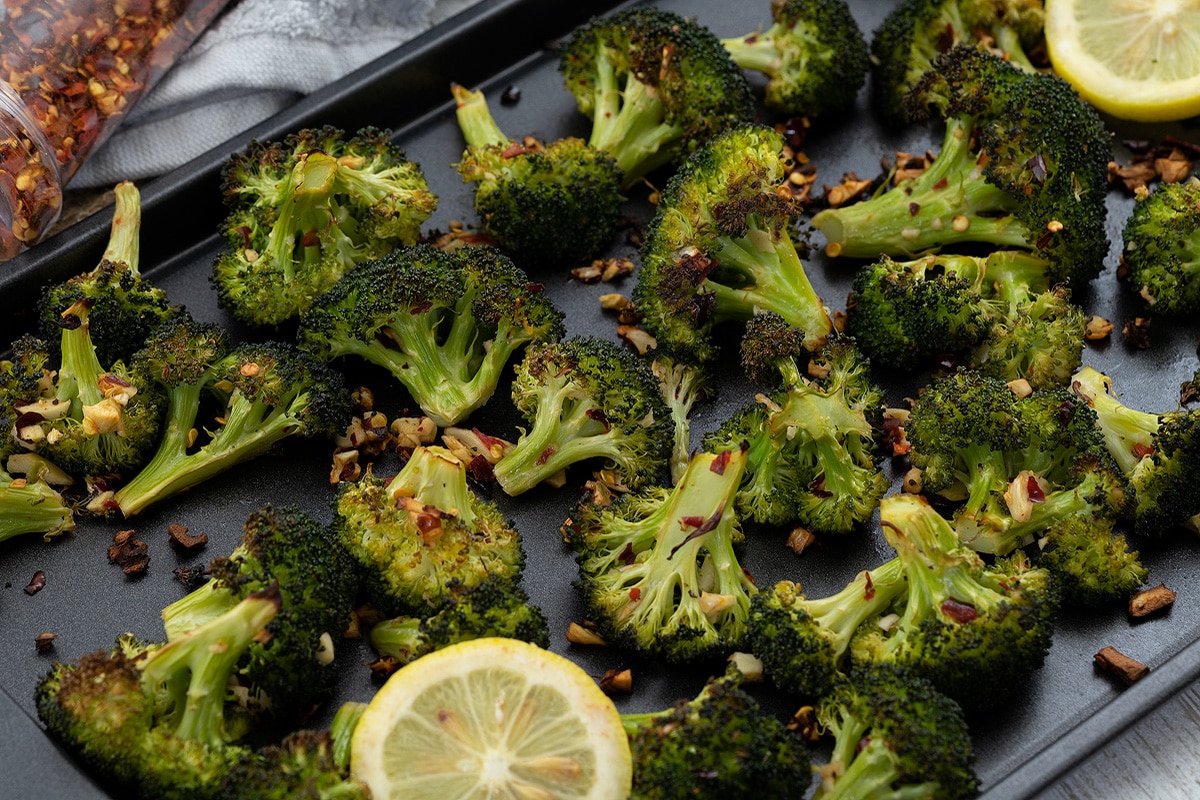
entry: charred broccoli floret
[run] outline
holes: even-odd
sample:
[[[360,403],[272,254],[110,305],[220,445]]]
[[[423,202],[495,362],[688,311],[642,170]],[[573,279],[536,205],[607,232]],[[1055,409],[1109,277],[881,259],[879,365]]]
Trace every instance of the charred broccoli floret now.
[[[449,254],[426,244],[398,250],[354,269],[317,300],[303,317],[298,339],[302,348],[323,361],[350,355],[380,366],[402,383],[427,415],[439,426],[454,425],[490,399],[510,358],[529,342],[557,340],[563,333],[562,315],[537,285],[497,249],[481,246],[462,247]]]
[[[349,270],[364,261],[380,257],[400,245],[416,243],[421,223],[436,209],[437,201],[419,170],[390,139],[390,132],[367,127],[350,138],[334,127],[301,130],[280,142],[250,142],[245,151],[234,154],[223,167],[222,190],[229,213],[222,227],[226,247],[216,259],[212,279],[220,304],[249,325],[275,327],[299,314]]]
[[[782,136],[770,128],[741,125],[719,136],[688,159],[668,183],[646,235],[641,264],[633,299],[646,327],[655,334],[660,350],[706,362],[715,358],[718,349],[712,338],[715,326],[728,321],[744,321],[760,311],[773,311],[804,332],[809,347],[818,347],[834,329],[827,309],[809,281],[790,233],[800,207],[777,191],[787,178]]]
[[[740,687],[742,676],[734,669],[723,676],[709,681],[695,698],[681,701],[671,708],[655,712],[622,713],[621,718],[630,741],[633,760],[633,787],[630,800],[673,800],[686,797],[707,800],[752,796],[781,797],[800,795],[812,780],[810,758],[803,742]]]
[[[580,575],[578,583],[590,618],[608,642],[677,663],[717,656],[737,648],[745,637],[747,613],[756,587],[738,562],[734,547],[743,537],[733,502],[747,458],[742,450],[730,450],[720,454],[704,453],[694,455],[681,481],[671,490],[655,487],[622,496],[611,505],[601,506],[590,500],[579,507],[563,531],[576,552]]]
[[[267,506],[249,515],[239,544],[230,555],[216,558],[209,564],[212,580],[166,607],[161,614],[169,642],[175,640],[224,613],[246,597],[276,583],[283,603],[280,612],[267,626],[268,640],[252,644],[239,664],[235,679],[249,690],[250,704],[268,716],[303,719],[332,692],[337,675],[334,650],[348,624],[356,598],[357,583],[354,562],[331,530],[297,509]]]
[[[80,300],[94,301],[88,319],[99,362],[110,364],[119,360],[127,362],[159,325],[183,311],[181,307],[171,305],[164,291],[156,287],[140,274],[140,194],[134,185],[126,180],[115,187],[111,239],[99,264],[90,271],[76,276],[62,283],[46,286],[38,303],[39,335],[57,351],[62,312]]]
[[[865,81],[869,65],[867,44],[845,0],[770,0],[772,24],[765,29],[722,41],[735,63],[742,68],[762,73],[766,76],[765,102],[768,108],[785,114],[810,116],[851,107]]]
[[[241,659],[279,611],[281,600],[274,584],[266,592],[251,594],[227,612],[166,645],[143,644],[126,635],[113,650],[92,653],[71,664],[57,663],[39,683],[35,697],[37,713],[51,736],[105,782],[139,797],[169,800],[218,800],[222,783],[232,766],[252,752],[249,747],[235,743],[249,731],[250,721],[226,689]]]
[[[115,501],[126,517],[131,517],[153,504],[210,479],[243,462],[265,454],[290,437],[332,436],[344,430],[349,414],[349,395],[339,374],[304,355],[289,343],[271,342],[241,345],[230,353],[225,333],[217,326],[187,320],[163,326],[134,361],[140,373],[154,378],[167,394],[167,411],[157,452],[145,467],[115,494]],[[214,400],[219,411],[212,418],[200,415],[209,400]]]
[[[1123,261],[1128,269],[1127,284],[1142,297],[1153,311],[1171,315],[1189,315],[1200,311],[1200,181],[1194,178],[1184,183],[1161,184],[1152,193],[1136,203],[1123,231]]]
[[[536,343],[527,348],[524,358],[517,366],[512,389],[513,403],[529,424],[516,443],[494,466],[494,475],[504,492],[517,496],[572,465],[590,459],[602,459],[611,466],[626,487],[636,490],[657,482],[668,466],[673,442],[672,418],[650,368],[631,352],[609,341],[593,337],[577,337],[557,343]]]
[[[443,606],[453,594],[455,584],[465,588],[492,581],[511,588],[519,580],[525,558],[518,533],[494,504],[475,495],[467,485],[465,465],[442,447],[417,447],[403,468],[388,482],[368,474],[357,483],[342,483],[335,505],[334,530],[359,563],[364,587],[370,599],[389,615],[408,614],[427,615]]]
[[[887,257],[860,270],[855,279],[849,313],[849,330],[875,364],[902,370],[922,369],[953,356],[961,364],[1005,380],[1026,379],[1034,389],[1065,385],[1082,361],[1088,314],[1070,302],[1069,289],[1051,284],[1043,260],[1019,251],[999,251],[987,256],[931,255],[909,262],[896,262]]]
[[[826,254],[875,259],[881,254],[908,258],[942,248],[972,244],[1027,251],[1046,262],[1049,281],[1078,286],[1100,273],[1109,246],[1105,226],[1106,171],[1111,152],[1110,137],[1098,116],[1065,82],[1051,75],[1026,73],[979,48],[959,46],[938,57],[929,71],[905,99],[914,117],[924,117],[932,106],[945,122],[944,141],[935,161],[917,177],[902,180],[890,190],[857,204],[822,210],[811,221],[826,237]]]
[[[1096,606],[1128,599],[1146,580],[1148,572],[1140,561],[1138,552],[1130,549],[1124,536],[1114,531],[1115,520],[1081,513],[1058,521],[1047,529],[1039,539],[1040,550],[1037,556],[1037,564],[1047,569],[1055,578],[1057,590],[1064,606]]]
[[[475,182],[475,209],[487,233],[518,262],[533,267],[569,266],[596,253],[613,237],[619,225],[623,201],[621,172],[611,157],[573,136],[545,144],[515,141],[503,133],[490,113],[483,93],[452,84],[451,90],[457,102],[457,118],[468,147],[456,169],[465,181]]]
[[[372,626],[369,635],[371,645],[381,657],[393,659],[400,667],[426,654],[458,642],[493,636],[518,639],[546,648],[550,646],[548,622],[544,614],[520,587],[507,582],[486,580],[472,586],[462,586],[452,581],[443,608],[431,616],[421,617],[402,616],[385,620]]]
[[[835,336],[809,361],[799,333],[774,314],[766,313],[755,316],[747,326],[742,348],[742,360],[752,380],[779,388],[738,412],[703,440],[705,447],[716,452],[748,446],[748,465],[738,496],[738,511],[754,520],[772,524],[798,522],[818,532],[845,533],[868,518],[891,483],[876,462],[876,446],[882,407],[882,392],[871,383],[867,361],[848,337]]]
[[[1128,478],[1133,497],[1132,510],[1135,532],[1148,535],[1157,535],[1174,526],[1183,524],[1200,512],[1200,494],[1197,490],[1195,478],[1200,472],[1200,411],[1184,409],[1160,413],[1144,412],[1125,405],[1113,394],[1111,378],[1090,367],[1083,367],[1072,379],[1072,392],[1093,410],[1107,450]]]
[[[605,18],[595,18],[575,29],[560,48],[560,71],[581,112],[594,121],[588,144],[611,155],[624,175],[624,187],[631,187],[655,169],[679,161],[722,129],[754,119],[754,98],[748,82],[715,35],[693,21],[656,7],[641,6],[620,11]]]
[[[961,43],[986,49],[1026,70],[1033,70],[1028,54],[1040,46],[1043,40],[1044,13],[1042,0],[903,0],[887,16],[874,33],[871,44],[871,54],[874,60],[872,87],[876,107],[886,120],[894,125],[906,122],[905,95],[930,67],[938,56]]]
[[[813,800],[900,800],[919,797],[940,800],[967,800],[978,795],[978,781],[974,772],[974,749],[962,709],[928,682],[898,669],[862,668],[839,682],[837,689],[817,706],[817,722],[824,733],[834,738],[830,764],[816,767],[822,780]]]

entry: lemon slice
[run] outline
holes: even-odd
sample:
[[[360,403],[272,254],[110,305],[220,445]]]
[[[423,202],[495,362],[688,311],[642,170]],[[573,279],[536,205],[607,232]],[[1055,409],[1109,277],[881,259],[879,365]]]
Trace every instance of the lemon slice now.
[[[1200,0],[1045,0],[1045,35],[1048,51],[1055,70],[1078,90],[1083,98],[1101,110],[1119,118],[1142,121],[1178,120],[1200,114]]]
[[[486,638],[456,644],[420,658],[393,674],[366,708],[352,738],[351,775],[368,786],[374,800],[565,799],[624,800],[631,790],[632,767],[627,738],[615,706],[582,669],[563,657],[518,640]]]

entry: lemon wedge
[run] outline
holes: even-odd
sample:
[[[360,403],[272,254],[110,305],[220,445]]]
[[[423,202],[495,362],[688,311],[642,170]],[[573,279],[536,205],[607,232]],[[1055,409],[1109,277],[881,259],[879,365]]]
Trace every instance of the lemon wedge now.
[[[1123,119],[1152,122],[1183,119],[1200,114],[1200,0],[1045,0],[1045,37],[1053,69],[1076,88],[1083,98],[1102,111]]]
[[[632,768],[627,738],[616,708],[591,677],[571,661],[533,645],[512,639],[486,638],[456,644],[420,658],[393,674],[365,709],[352,740],[351,775],[369,787],[374,800],[483,800],[487,798],[624,800],[631,790]]]

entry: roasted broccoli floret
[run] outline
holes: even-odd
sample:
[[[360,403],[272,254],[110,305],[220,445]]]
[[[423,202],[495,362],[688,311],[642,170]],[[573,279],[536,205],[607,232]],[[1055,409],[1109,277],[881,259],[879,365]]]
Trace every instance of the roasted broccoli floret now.
[[[1127,600],[1146,580],[1148,572],[1139,559],[1139,553],[1129,548],[1125,537],[1114,531],[1115,520],[1084,514],[1067,517],[1051,525],[1039,539],[1038,565],[1047,569],[1054,577],[1063,606],[1096,606]]]
[[[1093,411],[1066,387],[1038,390],[1020,397],[1002,380],[964,371],[938,379],[918,396],[905,427],[913,465],[921,469],[924,490],[962,503],[954,512],[955,526],[964,543],[981,552],[1002,555],[1030,542],[1056,522],[1079,513],[1117,519],[1128,503],[1125,479],[1104,449]]]
[[[772,24],[765,29],[722,41],[735,63],[742,68],[766,75],[765,102],[768,108],[785,114],[810,116],[851,107],[865,81],[869,65],[867,44],[845,0],[770,0]]]
[[[49,371],[50,354],[45,343],[41,339],[26,333],[11,344],[11,357],[0,360],[0,430],[7,438],[13,430],[13,424],[20,415],[18,409],[51,392],[53,387],[53,376]]]
[[[862,202],[821,211],[811,221],[827,238],[827,255],[876,259],[881,255],[908,257],[951,246],[977,245],[1026,250],[1046,262],[1049,282],[1078,286],[1100,273],[1109,246],[1105,226],[1106,171],[1111,152],[1110,137],[1098,116],[1065,82],[1051,75],[1026,73],[979,48],[960,46],[940,56],[905,100],[914,116],[923,117],[931,106],[946,121],[943,142],[935,161],[918,176],[900,181],[894,188]]]
[[[303,318],[298,337],[301,347],[322,361],[351,355],[385,368],[406,387],[425,413],[439,426],[454,425],[491,398],[509,360],[528,342],[557,340],[563,333],[562,315],[537,285],[495,248],[480,246],[462,247],[449,254],[426,244],[400,249],[356,268],[315,301]]]
[[[126,517],[131,517],[153,504],[210,479],[239,464],[265,454],[290,437],[334,436],[345,429],[351,405],[340,374],[300,353],[293,345],[280,342],[245,344],[229,352],[226,334],[217,326],[187,321],[163,326],[134,360],[139,373],[154,378],[167,394],[167,409],[158,451],[146,466],[115,495],[115,501]],[[208,400],[214,400],[219,411],[211,418],[200,416]]]
[[[182,307],[171,305],[164,291],[156,287],[140,274],[140,194],[134,184],[126,181],[115,186],[112,233],[104,255],[96,268],[61,283],[46,286],[38,303],[39,334],[57,351],[62,311],[85,298],[94,302],[88,319],[98,359],[103,363],[128,362],[158,325],[183,312]]]
[[[777,190],[787,180],[782,136],[772,129],[756,126],[739,126],[719,136],[688,159],[667,185],[647,232],[633,299],[646,327],[656,336],[659,350],[709,363],[719,351],[713,337],[715,326],[727,321],[744,321],[760,311],[773,311],[804,332],[809,347],[818,347],[834,329],[828,311],[808,279],[790,233],[800,207]]]
[[[1026,379],[1034,389],[1065,385],[1080,365],[1089,315],[1071,302],[1068,288],[1052,285],[1043,260],[1020,251],[998,251],[988,256],[933,255],[900,263],[886,257],[860,270],[855,279],[849,313],[849,330],[873,363],[905,371],[928,367],[952,357],[961,364],[1005,380]]]
[[[40,394],[17,408],[11,432],[19,445],[46,457],[70,473],[96,476],[129,475],[148,461],[159,439],[162,393],[149,377],[117,360],[107,368],[100,363],[90,335],[90,311],[93,300],[84,298],[71,306],[61,314],[61,362],[56,373],[45,373],[36,385]],[[27,385],[28,369],[50,361],[48,348],[28,338],[15,345],[19,377],[14,373],[18,385]]]
[[[734,548],[743,538],[733,501],[747,460],[743,450],[730,450],[720,454],[704,453],[694,455],[681,481],[672,489],[654,487],[623,496],[603,507],[590,500],[579,507],[563,530],[575,551],[580,573],[579,584],[590,619],[595,622],[601,635],[610,643],[674,662],[685,662],[720,655],[737,648],[743,642],[754,583],[739,564]]]
[[[629,188],[659,167],[678,162],[712,136],[730,126],[751,121],[754,116],[754,96],[740,68],[735,65],[717,37],[701,25],[665,10],[646,5],[621,11],[604,18],[595,18],[575,29],[560,49],[560,71],[581,112],[594,121],[588,144],[611,155],[623,173],[623,186]]]
[[[987,49],[1023,69],[1033,71],[1029,54],[1040,46],[1043,40],[1044,13],[1042,0],[902,0],[887,16],[873,34],[870,51],[874,61],[872,76],[872,90],[876,108],[889,123],[902,125],[906,120],[904,96],[932,65],[937,56],[962,43]]]
[[[465,465],[442,447],[417,447],[403,468],[388,482],[368,474],[357,483],[342,483],[336,500],[334,529],[359,564],[366,594],[388,615],[410,614],[427,615],[444,606],[457,586],[468,587],[491,581],[511,588],[519,580],[525,558],[518,533],[495,505],[475,495],[467,485]]]
[[[1093,410],[1107,450],[1128,478],[1133,497],[1132,512],[1135,533],[1158,536],[1171,527],[1183,524],[1200,512],[1200,497],[1195,478],[1200,472],[1200,411],[1184,409],[1160,413],[1144,412],[1125,405],[1114,395],[1111,378],[1090,367],[1083,367],[1072,379],[1072,392]]]
[[[1123,262],[1128,268],[1127,284],[1139,294],[1153,311],[1169,315],[1189,315],[1200,311],[1200,180],[1194,178],[1184,183],[1162,184],[1152,193],[1136,202],[1123,231]]]
[[[494,466],[494,475],[504,492],[517,496],[572,465],[590,459],[604,459],[627,488],[636,490],[657,482],[668,466],[673,444],[673,427],[670,414],[651,369],[631,352],[607,340],[591,337],[577,337],[557,343],[536,343],[527,348],[524,358],[517,366],[512,388],[513,403],[529,424],[516,443]]]
[[[674,424],[674,439],[670,467],[672,484],[677,483],[684,473],[691,458],[690,431],[690,413],[695,404],[704,400],[711,394],[712,386],[708,371],[702,366],[664,355],[653,359],[650,367],[657,378]]]
[[[234,154],[222,168],[222,189],[229,214],[221,227],[226,246],[215,261],[212,280],[222,306],[249,325],[275,327],[301,313],[347,271],[366,260],[381,257],[398,246],[417,242],[420,226],[437,207],[437,198],[429,189],[420,170],[390,139],[390,132],[366,127],[348,139],[342,130],[328,127],[301,130],[280,142],[250,142],[244,151]]]
[[[218,557],[209,564],[212,581],[167,606],[161,613],[169,642],[223,614],[247,596],[276,583],[283,603],[279,614],[267,625],[268,640],[250,645],[235,674],[239,683],[249,689],[250,705],[268,716],[280,716],[289,721],[302,720],[332,692],[337,675],[334,650],[348,624],[356,599],[357,583],[354,561],[327,525],[322,525],[298,509],[266,506],[249,515],[239,544],[228,557]]]
[[[918,495],[902,494],[887,496],[879,505],[884,536],[896,551],[909,586],[895,604],[893,621],[886,627],[872,622],[862,627],[851,643],[851,662],[890,664],[912,669],[967,708],[984,708],[1004,702],[1043,662],[1049,648],[1058,602],[1048,570],[1031,566],[1021,551],[987,566],[976,552],[961,543],[954,527]]]
[[[250,721],[227,689],[241,659],[279,611],[281,600],[274,584],[263,593],[252,594],[219,617],[166,645],[143,644],[126,635],[113,650],[92,653],[71,664],[57,663],[39,683],[35,697],[38,714],[50,735],[99,777],[119,790],[150,800],[217,800],[224,777],[233,765],[251,752],[249,747],[235,743],[249,731]]]
[[[40,533],[46,541],[75,528],[74,516],[71,507],[51,485],[35,475],[16,479],[4,468],[4,452],[0,449],[0,542],[25,534]]]
[[[548,622],[544,614],[520,587],[507,582],[485,580],[472,586],[462,586],[452,581],[443,608],[431,616],[420,617],[404,616],[387,619],[372,626],[369,635],[371,645],[381,657],[393,659],[398,666],[402,666],[424,655],[458,642],[493,636],[518,639],[546,648],[550,646]]]
[[[974,772],[974,750],[962,709],[925,680],[899,670],[882,668],[862,668],[840,681],[836,690],[816,707],[817,721],[822,731],[834,739],[830,763],[816,767],[821,781],[813,800],[902,800],[919,797],[940,800],[966,800],[978,795],[978,782]]]
[[[762,709],[758,702],[741,688],[742,675],[732,668],[726,675],[709,681],[694,699],[680,701],[671,708],[655,712],[622,713],[621,718],[630,741],[633,763],[633,786],[630,800],[673,800],[684,797],[712,800],[759,795],[766,797],[782,797],[802,795],[812,780],[810,756],[799,736],[787,730],[783,723]]]
[[[457,119],[468,147],[456,169],[465,181],[475,182],[475,210],[488,234],[519,263],[534,267],[567,267],[598,252],[614,235],[619,225],[623,201],[621,172],[609,154],[571,136],[546,144],[515,141],[502,132],[492,116],[483,93],[452,84],[451,90],[457,102]]]
[[[838,675],[845,672],[850,644],[857,630],[882,618],[894,601],[908,589],[903,568],[897,558],[871,570],[861,572],[843,589],[825,598],[807,598],[799,585],[791,581],[782,581],[753,597],[748,623],[748,642],[751,652],[762,661],[765,675],[785,692],[809,699],[821,697],[831,689]]]
[[[845,533],[868,518],[891,483],[876,462],[876,444],[881,427],[882,393],[871,383],[867,361],[848,337],[834,336],[810,361],[799,332],[774,314],[764,312],[747,323],[741,358],[752,380],[779,388],[738,412],[705,438],[703,446],[716,452],[748,446],[748,465],[738,497],[739,512],[757,521],[773,524],[797,522],[818,532]]]

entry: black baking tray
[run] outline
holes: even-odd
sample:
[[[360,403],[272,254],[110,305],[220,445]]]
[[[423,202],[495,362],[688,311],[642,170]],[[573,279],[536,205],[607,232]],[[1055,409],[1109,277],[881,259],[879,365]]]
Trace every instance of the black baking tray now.
[[[501,128],[513,136],[586,135],[587,126],[557,73],[552,44],[579,22],[617,6],[606,2],[557,3],[552,0],[487,0],[166,176],[143,185],[142,271],[198,317],[228,324],[237,336],[252,337],[219,309],[207,278],[220,243],[215,233],[220,218],[219,165],[250,138],[272,139],[308,125],[333,124],[352,131],[365,124],[391,128],[412,159],[420,163],[442,203],[424,230],[446,230],[454,219],[474,223],[470,192],[450,166],[463,151],[448,89],[451,80],[485,89]],[[0,770],[5,776],[4,795],[107,796],[50,744],[34,722],[33,687],[54,659],[69,660],[110,644],[122,632],[162,639],[158,610],[184,593],[171,569],[229,552],[248,513],[265,503],[300,505],[321,520],[330,520],[329,451],[325,445],[294,444],[133,519],[131,523],[81,519],[78,530],[47,545],[34,536],[0,544],[0,689]],[[1200,674],[1200,607],[1188,587],[1200,578],[1200,539],[1172,534],[1156,541],[1138,541],[1151,576],[1179,592],[1179,601],[1167,616],[1133,625],[1119,607],[1092,614],[1064,614],[1045,666],[1004,710],[971,721],[980,775],[988,800],[1033,796]],[[596,677],[613,668],[633,667],[636,689],[617,703],[624,710],[652,710],[695,693],[708,675],[706,669],[668,669],[612,650],[571,647],[563,637],[567,624],[583,617],[574,589],[575,561],[558,534],[584,473],[576,471],[568,488],[537,490],[516,500],[493,494],[523,534],[528,557],[525,587],[551,620],[554,650],[569,656]],[[798,558],[784,547],[784,530],[749,527],[744,563],[762,587],[782,578],[798,579],[813,597],[834,592],[860,570],[886,561],[890,552],[874,524],[850,536],[828,539]],[[1135,352],[1116,334],[1110,342],[1086,350],[1085,362],[1112,374],[1129,404],[1153,411],[1175,407],[1180,383],[1197,369],[1195,323],[1154,326],[1152,349]],[[835,185],[846,171],[874,178],[883,156],[938,148],[938,135],[932,128],[884,129],[872,114],[870,92],[864,89],[854,112],[816,121],[803,149],[818,167],[818,183]],[[89,269],[101,257],[110,219],[106,211],[79,223],[0,268],[0,342],[31,328],[30,310],[43,284]],[[607,286],[575,282],[565,268],[532,274],[567,314],[569,332],[615,336],[615,322],[599,310],[600,293],[633,290],[632,277]],[[1119,323],[1144,311],[1116,281],[1117,243],[1132,200],[1116,191],[1109,194],[1111,247],[1105,271],[1079,299],[1088,310]],[[721,36],[733,36],[766,24],[768,2],[730,3],[723,0],[663,0],[659,5],[695,18]],[[751,397],[730,354],[718,397],[698,408],[693,426],[694,441]],[[362,642],[345,645],[339,696],[312,722],[325,723],[338,701],[369,698],[376,688],[365,665],[372,655]],[[818,233],[806,264],[828,306],[843,309],[854,265],[824,258]],[[151,548],[149,574],[131,580],[107,562],[106,548],[121,527],[134,527]],[[1150,676],[1124,692],[1093,667],[1092,655],[1108,644],[1152,666]],[[470,421],[489,433],[512,437],[516,420],[503,390]],[[177,522],[212,539],[204,553],[183,560],[167,544],[167,524]],[[353,376],[371,386],[392,416],[410,404],[401,388],[385,377],[366,372]],[[851,0],[850,6],[868,37],[895,2]],[[921,384],[924,375],[883,376],[897,401]],[[627,213],[645,222],[653,213],[644,187],[633,190]],[[46,630],[59,635],[52,652],[36,654],[33,637]],[[47,586],[33,597],[21,591],[36,570],[44,570]],[[772,708],[787,712],[787,702],[764,687],[755,689]],[[502,106],[498,95],[508,85],[521,88],[519,103]],[[623,239],[612,244],[611,255],[636,257],[636,248]],[[1120,135],[1161,135],[1163,128],[1129,129]]]

